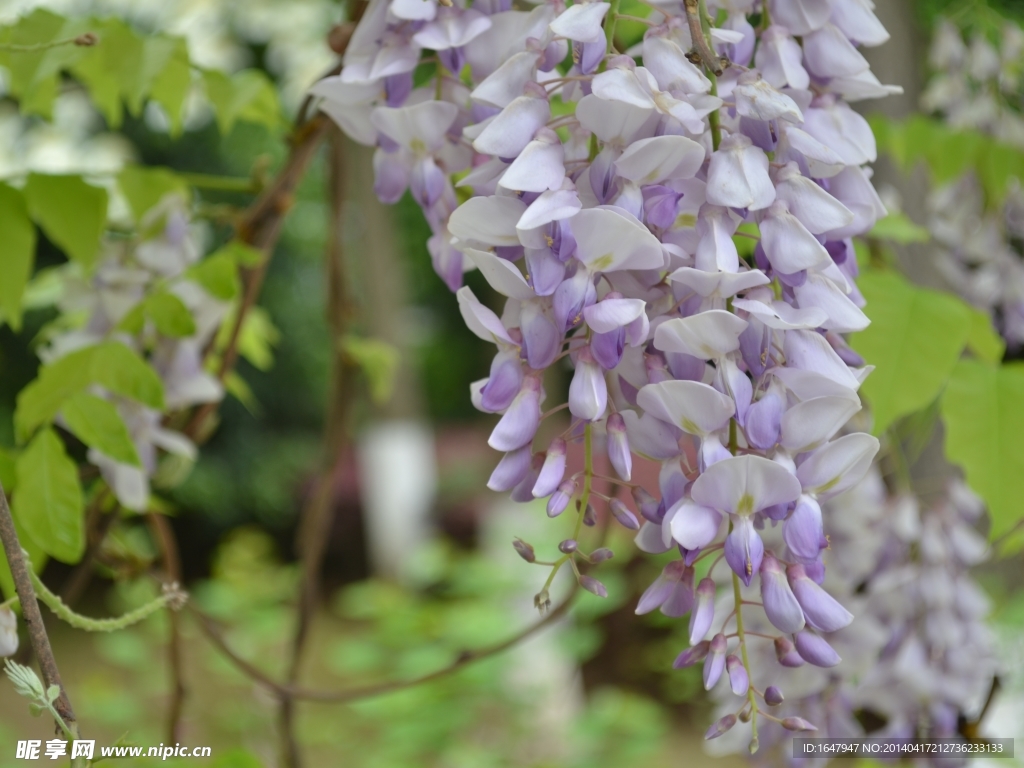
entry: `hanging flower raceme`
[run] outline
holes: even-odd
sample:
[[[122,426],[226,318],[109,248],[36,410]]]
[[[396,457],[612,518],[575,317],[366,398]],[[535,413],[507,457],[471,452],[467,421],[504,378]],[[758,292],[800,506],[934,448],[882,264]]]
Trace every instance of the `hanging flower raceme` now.
[[[569,562],[584,588],[601,595],[605,588],[578,569],[602,558],[582,552],[579,525],[593,523],[593,438],[602,438],[613,470],[632,498],[613,498],[608,509],[647,553],[678,553],[639,601],[638,613],[690,614],[691,648],[682,650],[677,667],[704,661],[708,688],[724,678],[743,703],[708,732],[717,737],[739,722],[751,723],[755,748],[757,715],[782,700],[781,680],[765,705],[761,678],[775,672],[748,663],[753,643],[740,621],[760,618],[786,665],[839,663],[829,640],[852,616],[828,591],[822,552],[829,546],[819,504],[852,487],[865,475],[879,446],[875,437],[843,429],[861,407],[857,391],[870,370],[848,350],[840,334],[866,328],[851,241],[886,213],[863,166],[876,158],[871,128],[845,102],[892,92],[873,77],[856,44],[880,44],[887,37],[865,1],[852,11],[831,0],[709,3],[710,18],[687,18],[683,7],[659,7],[642,42],[623,56],[612,51],[615,10],[608,2],[544,3],[526,12],[487,2],[411,15],[408,0],[373,0],[350,45],[342,73],[315,86],[324,108],[353,139],[376,147],[377,192],[392,201],[409,188],[434,231],[429,246],[439,275],[455,292],[468,328],[497,348],[488,378],[473,384],[471,397],[479,410],[499,415],[488,444],[503,454],[487,485],[520,501],[545,498],[550,517],[575,507],[576,531],[554,568]],[[573,367],[567,405],[571,426],[546,445],[534,445],[543,414],[542,372],[559,363]],[[498,314],[461,284],[463,269],[477,268],[506,303]],[[661,463],[658,489],[630,485],[636,458]],[[582,473],[566,475],[568,443],[583,441],[588,464]],[[718,587],[729,583],[751,603],[715,610]],[[696,562],[718,555],[707,577],[694,586]],[[411,88],[416,63],[434,74]],[[704,25],[698,47],[691,36],[695,21]],[[725,25],[715,29],[710,20],[725,11]],[[548,605],[546,588],[535,602]]]

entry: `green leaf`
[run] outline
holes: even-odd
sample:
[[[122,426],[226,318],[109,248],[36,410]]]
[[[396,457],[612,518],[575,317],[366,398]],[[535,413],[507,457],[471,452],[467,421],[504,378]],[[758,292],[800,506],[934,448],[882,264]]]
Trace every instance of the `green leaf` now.
[[[139,355],[125,345],[118,342],[106,342],[95,347],[92,362],[92,380],[105,387],[113,393],[131,399],[158,410],[162,410],[164,406],[163,385],[158,375]]]
[[[30,538],[46,553],[62,562],[73,564],[80,559],[85,547],[84,506],[76,465],[66,454],[62,442],[51,428],[40,431],[17,460],[17,481],[19,488],[14,500],[14,508],[17,518]]]
[[[49,119],[53,100],[57,93],[55,73],[48,74],[43,64],[49,51],[41,49],[32,51],[0,50],[0,62],[9,74],[9,91],[19,100],[22,114],[38,114]],[[35,11],[19,19],[17,23],[0,31],[0,42],[22,46],[45,44],[57,39],[66,21],[55,13],[41,9]]]
[[[884,240],[888,240],[896,243],[905,244],[929,241],[931,236],[927,229],[914,223],[903,213],[891,213],[877,222],[867,236]]]
[[[208,70],[203,72],[203,80],[221,133],[227,135],[233,127],[236,121],[241,120],[263,124],[272,130],[277,130],[281,125],[281,114],[276,92],[272,83],[263,73],[249,68],[230,76],[218,71]]]
[[[1024,496],[1024,451],[1020,450],[1019,442],[1024,430],[1024,364],[1017,363],[995,366],[972,360],[961,360],[954,370],[941,402],[941,410],[945,425],[945,449],[948,459],[962,467],[969,486],[985,500],[992,522],[991,536],[995,538],[1009,531],[1022,517],[1022,500]],[[1012,540],[1012,547],[1019,550],[1023,538],[1019,535]]]
[[[252,306],[245,317],[239,336],[238,347],[239,354],[255,367],[260,370],[265,371],[271,368],[274,360],[273,347],[280,340],[280,332],[272,322],[268,313],[262,307]]]
[[[128,429],[114,405],[107,400],[84,392],[80,392],[67,399],[60,410],[69,429],[85,444],[100,451],[116,461],[134,466],[141,466],[137,452]]]
[[[36,427],[52,420],[66,399],[92,383],[92,366],[96,347],[88,347],[69,354],[42,368],[37,378],[28,385],[18,394],[14,420],[16,437],[19,442],[25,441]]]
[[[226,301],[234,298],[239,292],[239,284],[236,261],[228,251],[221,249],[189,268],[185,274],[201,286],[213,297]]]
[[[126,166],[118,175],[117,179],[119,187],[127,199],[136,222],[140,221],[147,212],[161,201],[166,195],[174,193],[179,194],[188,202],[191,198],[190,189],[187,183],[169,169],[158,167]]]
[[[17,453],[11,450],[0,448],[0,483],[8,495],[15,490],[16,484],[16,473],[15,469]]]
[[[0,311],[13,330],[19,331],[21,327],[23,295],[31,273],[35,254],[36,238],[35,229],[29,217],[24,198],[19,192],[6,184],[0,183],[0,277]]]
[[[383,341],[348,335],[340,340],[341,350],[353,360],[363,371],[367,378],[371,397],[377,405],[385,403],[390,399],[394,386],[394,379],[400,359],[399,351],[393,346]]]
[[[37,427],[52,420],[67,399],[94,383],[101,384],[113,393],[135,400],[156,409],[163,409],[163,389],[161,380],[154,370],[133,351],[119,342],[103,342],[71,353],[42,368],[38,377],[19,393],[14,418],[16,436],[19,441],[25,441]]]
[[[881,434],[896,419],[926,406],[937,397],[965,346],[971,326],[970,310],[962,301],[948,294],[914,286],[892,271],[866,273],[857,283],[867,302],[865,311],[872,323],[866,330],[852,336],[851,345],[876,369],[866,380],[861,390],[870,402],[874,416],[874,434]]]
[[[180,38],[173,38],[174,46],[162,69],[153,80],[150,97],[162,106],[170,121],[170,136],[177,137],[181,132],[185,101],[191,89],[192,81],[192,73],[186,41]]]
[[[165,336],[177,338],[191,336],[196,330],[194,318],[180,298],[170,292],[161,292],[150,296],[146,301],[146,313],[153,321],[158,331]]]
[[[986,362],[998,364],[1003,358],[1005,351],[1005,342],[995,329],[987,312],[971,307],[971,326],[967,342],[967,346],[974,356]]]
[[[28,552],[33,571],[40,574],[48,561],[47,556],[25,531],[19,521],[15,517],[15,528],[21,548]],[[0,586],[6,599],[16,594],[13,579],[2,547],[0,547]],[[11,489],[4,486],[9,498],[11,497]]]
[[[265,256],[263,252],[239,240],[235,239],[225,244],[222,248],[218,249],[217,253],[223,253],[229,256],[240,266],[252,268],[261,264],[264,260]]]
[[[24,192],[30,215],[46,234],[48,238],[71,258],[88,267],[95,261],[106,223],[108,199],[106,190],[88,184],[79,176],[42,175],[33,173],[29,176]]]

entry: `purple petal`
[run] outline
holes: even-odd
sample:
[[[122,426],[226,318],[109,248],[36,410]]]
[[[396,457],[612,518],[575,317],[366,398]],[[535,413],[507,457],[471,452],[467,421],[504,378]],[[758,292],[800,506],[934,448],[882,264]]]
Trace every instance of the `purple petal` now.
[[[820,550],[820,542],[823,534],[821,509],[817,502],[810,496],[802,495],[799,500],[791,516],[784,524],[783,537],[792,557],[802,563],[809,563],[817,560]]]
[[[782,666],[792,668],[803,666],[805,661],[796,650],[793,643],[786,638],[781,636],[774,639],[774,648],[777,659]]]
[[[772,554],[768,553],[763,559],[760,571],[761,583],[761,593],[765,612],[770,622],[781,631],[790,634],[800,630],[805,626],[804,614],[799,603],[791,590],[782,566]]]
[[[715,635],[710,644],[709,655],[705,661],[703,673],[704,686],[707,691],[713,688],[720,678],[725,668],[725,661],[727,646],[727,642],[723,634],[720,633]]]
[[[803,566],[799,564],[792,564],[787,569],[787,575],[794,594],[811,626],[820,631],[828,633],[837,631],[849,625],[853,618],[852,614],[822,588],[808,577]]]
[[[710,641],[703,641],[685,650],[679,654],[673,664],[673,668],[677,669],[686,668],[703,660],[707,655],[710,645]]]
[[[493,491],[502,492],[511,490],[525,478],[530,470],[532,457],[530,446],[525,446],[516,450],[506,453],[495,468],[486,486]]]
[[[621,414],[613,413],[608,417],[606,430],[607,434],[607,451],[609,460],[619,477],[627,482],[631,480],[632,460],[625,423]]]
[[[662,614],[672,618],[680,617],[690,612],[694,603],[694,592],[693,588],[694,568],[686,567],[681,578],[674,586],[670,594],[662,604],[660,608]]]
[[[540,380],[535,376],[529,376],[524,378],[520,391],[492,432],[487,444],[496,450],[511,451],[527,445],[532,441],[540,422]]]
[[[804,630],[794,636],[795,647],[801,658],[816,666],[823,667],[832,667],[838,665],[841,659],[834,649],[821,637],[808,630]]]
[[[532,489],[532,497],[539,498],[547,496],[555,492],[562,481],[565,472],[566,460],[566,442],[560,438],[555,438],[550,445],[535,483]]]
[[[508,408],[519,391],[523,380],[523,373],[519,355],[516,351],[498,352],[492,362],[489,379],[481,391],[481,403],[488,412],[500,412]]]
[[[735,695],[742,696],[746,694],[749,688],[749,677],[747,672],[740,659],[734,655],[729,655],[726,660],[726,665],[730,682],[730,686],[732,691]]]
[[[750,586],[753,576],[760,568],[764,552],[763,543],[754,528],[750,517],[738,516],[734,522],[733,530],[726,539],[724,552],[726,560],[732,569],[740,578],[746,586]]]
[[[716,593],[716,584],[711,578],[703,578],[696,589],[696,604],[691,615],[689,626],[689,637],[691,645],[695,645],[704,638],[711,627],[714,617],[714,604]]]

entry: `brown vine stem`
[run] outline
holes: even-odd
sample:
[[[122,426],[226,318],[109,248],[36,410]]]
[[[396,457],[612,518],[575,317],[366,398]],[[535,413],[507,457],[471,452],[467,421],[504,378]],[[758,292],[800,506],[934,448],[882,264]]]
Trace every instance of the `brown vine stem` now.
[[[347,193],[345,140],[339,129],[333,127],[328,138],[328,158],[327,189],[330,215],[328,244],[325,256],[325,277],[327,285],[327,318],[330,331],[332,358],[331,389],[322,447],[323,464],[312,495],[303,512],[297,537],[301,576],[295,629],[286,683],[289,689],[297,685],[312,623],[319,601],[320,579],[329,540],[335,470],[341,461],[347,443],[351,408],[354,401],[353,382],[356,370],[342,348],[342,340],[348,332],[355,312],[348,283],[342,232]],[[295,701],[287,694],[280,699],[279,723],[281,728],[283,761],[288,768],[299,768],[302,760],[294,728]]]
[[[316,703],[345,703],[407,689],[446,677],[473,663],[499,654],[513,647],[566,614],[579,591],[578,585],[574,585],[565,600],[539,620],[513,636],[500,643],[480,649],[463,651],[453,663],[436,671],[410,680],[396,681],[338,690],[310,689],[290,686],[278,682],[238,654],[229,646],[216,622],[190,603],[187,607],[198,620],[200,628],[207,637],[243,674],[270,691],[280,699],[285,697]]]
[[[184,680],[184,667],[181,636],[181,621],[179,611],[173,610],[167,612],[169,625],[169,635],[167,652],[171,678],[171,701],[168,707],[167,720],[167,735],[168,743],[177,743],[181,741],[181,720],[187,691]],[[150,528],[159,545],[165,573],[164,581],[179,585],[182,581],[180,556],[174,534],[166,518],[160,513],[150,512],[147,517]]]
[[[78,726],[70,701],[63,685],[42,617],[26,560],[17,535],[5,492],[0,484],[0,536],[27,627],[32,648],[39,665],[45,688],[55,685],[60,688],[60,695],[54,703],[54,707],[74,737],[78,739]]]
[[[700,0],[684,0],[684,7],[694,49],[704,66],[716,76],[720,76],[723,72],[721,60],[713,51],[705,34],[701,21],[701,15]]]

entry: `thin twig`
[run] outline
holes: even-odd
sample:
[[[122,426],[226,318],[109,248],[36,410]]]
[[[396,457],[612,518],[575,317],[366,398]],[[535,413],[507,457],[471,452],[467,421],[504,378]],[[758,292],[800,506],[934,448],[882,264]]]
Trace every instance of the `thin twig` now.
[[[171,699],[167,713],[167,725],[168,743],[177,743],[181,741],[181,721],[187,690],[184,679],[180,619],[178,611],[170,611],[168,616],[169,622],[169,636],[167,652],[171,679]],[[167,582],[174,584],[182,584],[182,577],[179,551],[173,530],[165,517],[158,513],[149,513],[147,517],[152,532],[158,544]]]
[[[702,64],[716,76],[720,76],[723,72],[720,58],[714,53],[706,38],[701,22],[699,0],[684,0],[684,7],[694,49]]]
[[[472,651],[463,651],[452,664],[436,671],[410,680],[396,681],[338,690],[309,689],[289,686],[279,683],[231,649],[215,621],[193,606],[187,606],[196,617],[203,632],[210,640],[243,674],[270,691],[278,698],[287,697],[297,700],[321,703],[345,703],[407,689],[448,676],[470,664],[496,655],[513,647],[555,621],[567,612],[579,590],[578,585],[574,585],[565,600],[532,625],[504,641],[495,645]]]
[[[31,644],[39,665],[46,688],[55,685],[60,688],[60,695],[53,704],[64,723],[77,738],[78,728],[74,712],[63,685],[38,604],[30,573],[17,535],[5,492],[0,484],[0,536],[27,627]]]

